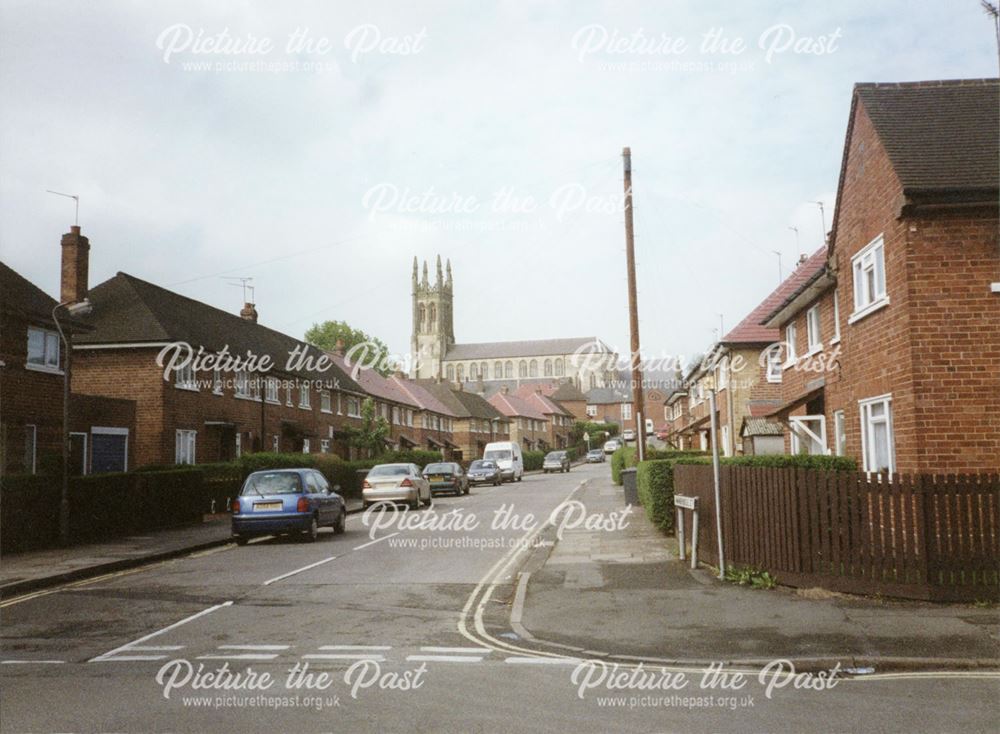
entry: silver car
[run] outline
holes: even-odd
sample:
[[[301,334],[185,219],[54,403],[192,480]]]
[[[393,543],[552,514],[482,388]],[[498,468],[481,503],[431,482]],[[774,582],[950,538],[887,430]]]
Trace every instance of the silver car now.
[[[366,508],[378,502],[405,503],[413,510],[419,509],[422,502],[429,507],[433,500],[429,481],[423,477],[421,471],[416,465],[407,463],[378,464],[369,471],[364,481],[362,491],[363,506]]]

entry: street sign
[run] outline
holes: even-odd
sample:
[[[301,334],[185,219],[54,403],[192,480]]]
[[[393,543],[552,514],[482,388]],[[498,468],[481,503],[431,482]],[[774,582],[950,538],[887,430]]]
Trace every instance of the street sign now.
[[[674,500],[675,508],[682,509],[697,510],[697,497],[680,495],[674,495]]]

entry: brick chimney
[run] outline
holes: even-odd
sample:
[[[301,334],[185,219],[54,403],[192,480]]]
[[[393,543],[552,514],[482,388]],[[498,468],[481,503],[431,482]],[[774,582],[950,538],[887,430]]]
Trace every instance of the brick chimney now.
[[[340,357],[344,357],[345,353],[345,342],[341,339],[337,339],[333,352],[336,356]]]
[[[253,303],[245,303],[245,304],[240,313],[241,318],[257,324],[258,318],[258,313]]]
[[[503,385],[500,390],[501,395],[507,395],[509,392],[509,388],[507,385]]]
[[[62,256],[61,265],[61,278],[60,301],[71,303],[83,301],[88,296],[89,252],[90,247],[88,237],[82,236],[79,225],[73,225],[70,232],[63,235],[61,241]]]

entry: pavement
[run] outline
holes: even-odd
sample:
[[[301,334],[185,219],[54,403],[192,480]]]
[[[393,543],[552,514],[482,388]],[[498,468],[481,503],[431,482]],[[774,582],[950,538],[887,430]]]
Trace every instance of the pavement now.
[[[553,545],[540,547],[521,573],[528,576],[515,603],[521,635],[529,635],[536,644],[555,643],[553,648],[627,660],[644,659],[681,664],[700,664],[712,661],[757,664],[781,657],[798,661],[798,668],[826,668],[839,661],[844,667],[885,669],[1000,668],[1000,609],[877,599],[831,593],[821,589],[794,590],[786,587],[758,590],[719,581],[709,568],[693,571],[676,557],[676,541],[663,535],[637,506],[624,529],[606,530],[569,529]],[[607,513],[624,507],[623,490],[612,484],[608,476],[591,480],[575,497],[593,511]]]
[[[203,522],[118,538],[103,542],[7,554],[0,558],[0,600],[18,595],[66,583],[124,570],[205,550],[232,542],[229,513],[205,515]],[[348,513],[361,511],[361,500],[347,499]]]

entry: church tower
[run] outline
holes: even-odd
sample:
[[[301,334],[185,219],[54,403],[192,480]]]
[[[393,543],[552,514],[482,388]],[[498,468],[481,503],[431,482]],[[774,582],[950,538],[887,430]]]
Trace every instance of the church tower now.
[[[418,272],[418,260],[414,258],[411,282],[412,298],[412,322],[411,354],[413,358],[410,373],[415,379],[434,378],[442,375],[442,361],[446,356],[448,348],[455,343],[453,324],[453,284],[450,260],[446,262],[446,271],[442,271],[441,257],[437,256],[436,275],[433,285],[429,282],[427,262],[423,262],[422,277]]]

